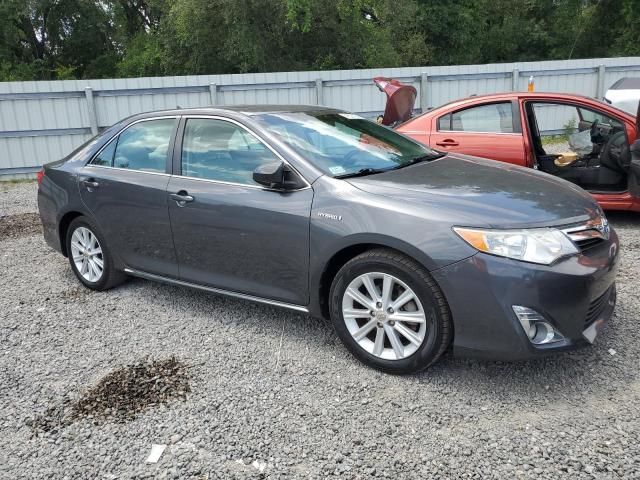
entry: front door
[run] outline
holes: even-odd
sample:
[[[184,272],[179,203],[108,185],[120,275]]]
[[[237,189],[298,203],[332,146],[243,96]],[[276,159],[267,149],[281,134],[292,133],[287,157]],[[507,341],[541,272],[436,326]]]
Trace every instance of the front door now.
[[[539,169],[574,183],[597,195],[598,200],[608,207],[621,201],[620,196],[625,195],[629,187],[630,157],[627,124],[619,118],[600,110],[574,102],[536,100],[532,99],[525,102],[524,107],[529,125],[532,146]]]
[[[639,104],[636,117],[636,125],[635,140],[631,146],[631,158],[629,170],[629,190],[632,196],[635,197],[635,202],[640,205],[640,104]]]
[[[168,173],[169,157],[177,124],[177,118],[161,118],[134,123],[113,139],[81,170],[78,179],[82,199],[98,223],[113,251],[117,253],[126,267],[160,275],[177,277],[178,270],[171,232],[166,191],[170,177]]]
[[[432,120],[436,124],[432,126],[429,144],[432,148],[447,152],[451,151],[505,162],[523,166],[527,166],[518,106],[516,102],[507,101],[472,106],[446,113]]]
[[[240,124],[222,118],[187,118],[179,134],[176,166],[179,174],[172,177],[168,185],[169,209],[181,279],[189,282],[299,305],[306,305],[308,301],[309,222],[313,191],[310,187],[295,191],[282,192],[266,189],[253,181],[252,174],[258,165],[280,160],[273,151]]]

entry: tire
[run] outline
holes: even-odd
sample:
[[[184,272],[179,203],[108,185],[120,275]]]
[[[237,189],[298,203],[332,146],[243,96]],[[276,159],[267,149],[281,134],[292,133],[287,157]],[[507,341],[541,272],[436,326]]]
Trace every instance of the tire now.
[[[125,273],[116,270],[111,253],[103,235],[96,225],[86,217],[81,216],[74,219],[70,224],[67,230],[66,237],[66,248],[67,254],[72,270],[80,282],[89,289],[101,291],[109,289],[122,283],[128,278]],[[74,258],[74,254],[83,251],[78,249],[78,245],[83,246],[79,241],[92,237],[85,235],[88,233],[96,238],[97,243],[89,242],[98,247],[92,252],[102,251],[98,254],[94,253],[87,256],[80,254]],[[82,264],[88,266],[84,274],[77,264],[76,259],[84,257]],[[102,270],[99,276],[96,273],[99,263],[102,263]],[[74,238],[76,231],[79,236]],[[72,240],[76,245],[72,245]]]
[[[330,292],[330,316],[338,336],[355,357],[370,367],[392,374],[410,374],[427,368],[439,358],[449,345],[452,337],[451,313],[443,294],[434,280],[422,266],[409,257],[388,249],[375,249],[363,253],[353,258],[340,269],[333,280]],[[373,300],[373,295],[368,295],[369,288],[374,288],[380,302],[371,302],[365,305],[364,301]],[[390,280],[389,295],[385,296],[384,284]],[[368,311],[368,318],[362,313],[369,308],[375,309]],[[384,334],[379,342],[380,329]],[[404,298],[412,299],[402,304]],[[358,292],[364,293],[364,297],[358,296]],[[354,300],[354,295],[363,301]],[[402,345],[396,349],[399,340]],[[370,330],[372,324],[376,325]]]

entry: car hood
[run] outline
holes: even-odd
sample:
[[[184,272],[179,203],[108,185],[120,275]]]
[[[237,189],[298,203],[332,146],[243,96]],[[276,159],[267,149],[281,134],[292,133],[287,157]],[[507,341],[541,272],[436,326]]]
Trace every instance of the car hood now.
[[[460,154],[450,154],[438,159],[370,176],[353,178],[348,180],[353,186],[364,191],[427,206],[436,215],[451,219],[452,224],[483,227],[506,228],[553,226],[564,225],[585,221],[598,215],[600,209],[592,197],[576,185],[536,170]]]

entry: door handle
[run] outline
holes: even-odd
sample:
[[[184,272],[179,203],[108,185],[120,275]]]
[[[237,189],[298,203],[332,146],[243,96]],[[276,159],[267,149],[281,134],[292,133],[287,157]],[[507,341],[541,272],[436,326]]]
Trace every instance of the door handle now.
[[[170,194],[170,198],[175,201],[177,202],[178,206],[183,207],[189,202],[193,202],[194,201],[194,197],[190,195],[186,192],[186,191],[182,190],[178,192]]]
[[[452,139],[445,139],[440,142],[436,142],[436,145],[441,146],[447,147],[458,146],[459,144],[458,142]]]
[[[91,178],[82,181],[83,184],[88,190],[95,189],[99,188],[100,184],[98,182]]]

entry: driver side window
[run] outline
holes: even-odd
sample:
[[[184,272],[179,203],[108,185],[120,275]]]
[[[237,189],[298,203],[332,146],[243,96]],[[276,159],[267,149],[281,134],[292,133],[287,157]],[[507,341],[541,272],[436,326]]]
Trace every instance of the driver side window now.
[[[619,121],[613,118],[599,112],[592,110],[584,108],[578,108],[579,113],[582,124],[582,122],[590,124],[589,127],[595,122],[597,121],[598,123],[608,125],[614,128],[624,129],[624,125]]]
[[[258,185],[253,179],[253,172],[259,165],[279,161],[276,155],[270,150],[256,137],[241,127],[228,121],[213,119],[192,118],[187,120],[184,132],[181,157],[181,167],[183,176],[233,183],[251,185]]]

